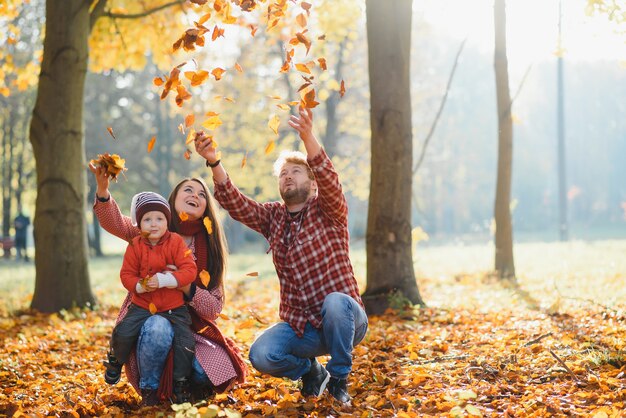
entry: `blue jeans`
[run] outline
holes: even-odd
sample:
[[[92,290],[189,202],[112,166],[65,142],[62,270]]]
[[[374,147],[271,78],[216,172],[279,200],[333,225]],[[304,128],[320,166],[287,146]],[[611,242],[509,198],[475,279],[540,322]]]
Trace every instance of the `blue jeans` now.
[[[326,296],[322,308],[322,327],[317,329],[307,322],[303,336],[299,337],[287,322],[282,322],[275,324],[260,335],[254,342],[250,348],[249,358],[253,366],[261,372],[277,377],[287,377],[295,381],[310,370],[311,358],[323,355],[330,354],[331,358],[325,366],[331,376],[341,379],[346,379],[352,368],[352,349],[364,338],[368,325],[367,316],[363,308],[351,297],[342,293],[335,292]]]
[[[140,378],[139,385],[140,389],[151,389],[156,390],[159,386],[160,379],[168,353],[172,347],[174,336],[174,331],[170,322],[166,319],[158,315],[154,315],[146,320],[140,332],[137,345],[137,356]],[[209,383],[209,379],[204,371],[195,357],[192,364],[192,381],[197,384],[203,385]]]

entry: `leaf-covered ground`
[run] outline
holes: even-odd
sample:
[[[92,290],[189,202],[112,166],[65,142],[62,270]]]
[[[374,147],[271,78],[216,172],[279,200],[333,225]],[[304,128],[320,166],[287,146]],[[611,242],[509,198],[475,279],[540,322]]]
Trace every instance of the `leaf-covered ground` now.
[[[141,409],[138,397],[124,378],[115,388],[104,384],[102,360],[118,307],[105,306],[95,311],[78,311],[47,315],[25,311],[0,317],[0,388],[0,416],[134,416],[215,415],[319,417],[333,416],[386,417],[449,416],[573,416],[622,417],[626,408],[626,310],[623,286],[626,273],[619,264],[605,263],[596,257],[596,263],[584,271],[560,267],[554,272],[545,265],[542,273],[534,272],[520,278],[521,289],[505,286],[486,273],[472,272],[472,266],[456,259],[465,272],[452,274],[426,266],[419,283],[422,294],[432,308],[396,310],[384,316],[370,318],[370,330],[364,342],[355,349],[354,369],[349,382],[353,400],[350,406],[340,406],[327,395],[318,400],[302,399],[296,382],[259,375],[253,369],[246,383],[208,400],[212,407],[200,403],[195,410],[189,405],[174,411],[170,405]],[[228,287],[227,316],[218,320],[223,330],[235,338],[246,353],[255,335],[276,319],[278,290],[274,277],[233,279]]]

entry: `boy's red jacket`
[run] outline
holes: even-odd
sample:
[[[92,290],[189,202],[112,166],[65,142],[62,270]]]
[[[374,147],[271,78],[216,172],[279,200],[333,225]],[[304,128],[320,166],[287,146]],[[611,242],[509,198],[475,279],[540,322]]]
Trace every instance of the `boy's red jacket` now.
[[[167,231],[156,245],[152,246],[149,241],[141,236],[134,237],[126,249],[120,275],[121,280],[124,286],[132,295],[132,303],[148,310],[150,303],[155,304],[158,313],[179,307],[184,304],[183,294],[180,289],[168,288],[160,288],[151,292],[137,293],[136,288],[138,282],[146,277],[150,277],[157,273],[162,273],[170,270],[167,265],[175,265],[178,269],[172,272],[178,283],[178,287],[184,286],[193,282],[196,278],[197,268],[191,254],[180,235]]]

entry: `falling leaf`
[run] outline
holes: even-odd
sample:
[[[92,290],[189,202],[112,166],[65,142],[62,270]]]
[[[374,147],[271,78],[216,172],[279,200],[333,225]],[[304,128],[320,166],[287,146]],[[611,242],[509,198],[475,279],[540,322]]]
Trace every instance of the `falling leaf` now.
[[[298,71],[303,72],[309,74],[311,74],[311,72],[307,66],[306,64],[298,63],[294,65]]]
[[[268,323],[268,321],[262,318],[259,314],[255,309],[249,308],[249,311],[250,313],[256,321],[263,325],[267,325]]]
[[[205,23],[211,16],[211,13],[209,12],[199,18],[198,24],[201,25]]]
[[[114,139],[116,139],[115,135],[114,135],[112,127],[107,127],[107,130],[109,133],[113,138]]]
[[[155,304],[151,302],[149,305],[149,310],[152,315],[155,315],[153,314],[157,313],[157,308]]]
[[[191,249],[187,249],[184,254],[184,257],[187,257],[191,255],[192,254],[192,250]]]
[[[222,121],[220,119],[218,115],[215,115],[210,117],[202,123],[202,126],[209,130],[214,130],[221,125],[222,125]]]
[[[152,151],[156,141],[156,136],[153,136],[150,140],[147,147],[147,152],[150,153]]]
[[[276,100],[281,100],[282,98],[281,96],[277,95],[273,95],[271,96],[267,96],[270,98]]]
[[[153,80],[153,84],[158,87],[159,86],[163,85],[164,81],[161,77],[155,77]]]
[[[344,80],[342,79],[341,81],[339,93],[341,98],[342,97],[343,97],[346,91],[345,86]]]
[[[185,134],[185,128],[183,124],[184,123],[180,123],[178,126],[178,130],[183,134]]]
[[[326,36],[325,34],[318,36],[318,38],[316,39],[323,41],[325,40]]]
[[[258,277],[259,275],[259,273],[257,272],[250,272],[246,274],[246,276],[253,277]]]
[[[184,211],[180,211],[179,214],[179,219],[183,222],[187,221],[189,219],[189,215],[185,212]]]
[[[190,93],[188,92],[184,86],[179,84],[176,88],[177,88],[177,95],[175,99],[176,104],[181,108],[184,101],[184,100],[188,100],[192,97]]]
[[[209,75],[209,72],[204,70],[201,70],[197,71],[188,71],[184,73],[185,77],[191,81],[191,86],[198,86],[204,83],[207,79]]]
[[[274,140],[270,140],[267,145],[265,149],[265,155],[267,155],[271,153],[275,148],[275,142]]]
[[[212,234],[213,231],[212,226],[212,222],[210,218],[205,216],[203,219],[203,222],[208,234]]]
[[[275,115],[273,115],[270,119],[268,123],[268,127],[277,135],[278,135],[278,129],[280,124],[280,120],[279,116]]]
[[[240,64],[239,63],[235,63],[235,68],[238,72],[242,73],[243,71],[243,70]]]
[[[286,111],[290,110],[290,106],[286,104],[280,103],[282,104],[277,104],[276,106],[280,109]]]
[[[210,117],[219,115],[219,113],[212,111],[208,111],[205,115],[205,116]]]
[[[227,315],[223,313],[219,313],[218,316],[220,318],[224,320],[230,320],[230,319]]]
[[[308,108],[312,108],[316,107],[319,103],[315,100],[315,89],[311,89],[305,93],[302,97],[302,107]]]
[[[227,102],[235,103],[235,99],[234,99],[230,97],[224,97],[224,100],[229,101]]]
[[[224,73],[225,73],[225,70],[221,68],[217,67],[211,71],[211,73],[215,78],[216,81],[219,81]]]
[[[242,159],[241,166],[241,168],[244,168],[246,166],[247,162],[247,157],[248,153],[246,150],[246,153]]]
[[[306,27],[307,25],[307,20],[306,16],[302,13],[299,13],[296,18],[296,22],[302,27]]]
[[[184,120],[186,128],[192,126],[195,120],[195,116],[194,114],[190,114],[186,116]]]
[[[212,41],[214,41],[219,37],[221,36],[224,37],[224,29],[222,28],[220,28],[216,25],[214,26],[212,37]]]
[[[199,334],[201,334],[205,332],[209,327],[208,325],[204,327],[198,331],[196,332]]]
[[[205,288],[209,286],[208,285],[210,281],[211,278],[209,272],[203,269],[199,274],[201,281]]]
[[[258,29],[258,26],[257,26],[251,24],[249,25],[250,29],[252,38],[253,37],[254,37]]]
[[[300,6],[307,12],[307,15],[311,14],[310,13],[311,4],[307,2],[302,2]]]
[[[326,59],[322,57],[318,58],[319,65],[322,70],[327,70],[327,66]]]
[[[191,154],[192,154],[190,150],[188,149],[186,149],[184,153],[184,157],[186,160],[190,160],[191,158]]]
[[[196,133],[196,132],[193,128],[189,130],[189,131],[186,138],[185,145],[187,145],[191,143],[195,137]]]

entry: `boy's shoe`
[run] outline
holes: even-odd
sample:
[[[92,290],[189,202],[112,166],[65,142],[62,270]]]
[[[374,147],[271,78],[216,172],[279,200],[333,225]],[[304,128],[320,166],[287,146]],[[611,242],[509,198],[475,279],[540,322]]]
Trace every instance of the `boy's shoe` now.
[[[159,400],[157,394],[157,390],[153,389],[141,389],[142,402],[141,403],[142,406],[153,406],[158,404]]]
[[[107,355],[108,361],[102,362],[106,367],[104,378],[106,383],[110,385],[114,385],[120,381],[121,375],[122,366],[110,351]]]
[[[312,396],[319,397],[324,391],[330,379],[330,375],[326,369],[315,358],[311,358],[311,366],[309,371],[301,377],[303,385],[300,393],[304,396]]]
[[[173,390],[173,396],[174,400],[173,403],[180,404],[188,402],[191,402],[190,381],[186,378],[175,380]]]
[[[342,403],[346,403],[350,402],[351,398],[348,392],[347,387],[347,379],[340,379],[331,377],[328,384],[328,389],[332,396],[337,400]]]

